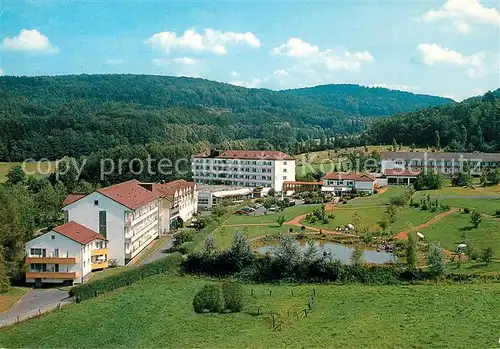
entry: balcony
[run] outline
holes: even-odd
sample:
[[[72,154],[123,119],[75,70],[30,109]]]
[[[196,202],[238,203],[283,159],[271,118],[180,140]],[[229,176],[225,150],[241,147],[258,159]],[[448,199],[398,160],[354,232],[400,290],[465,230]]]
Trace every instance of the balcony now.
[[[104,248],[100,249],[95,249],[91,250],[91,256],[97,256],[104,255],[108,255],[108,248]]]
[[[78,261],[76,257],[51,257],[31,256],[27,256],[26,259],[26,263],[32,263],[53,264],[74,264]]]
[[[75,272],[60,272],[38,271],[27,271],[26,274],[26,278],[29,279],[43,278],[50,279],[61,279],[65,280],[74,279],[78,277],[78,274]]]
[[[179,214],[179,206],[177,206],[170,209],[170,217],[173,217]]]
[[[105,261],[92,263],[91,265],[91,269],[94,270],[100,269],[104,269],[108,267],[108,262],[107,260]]]

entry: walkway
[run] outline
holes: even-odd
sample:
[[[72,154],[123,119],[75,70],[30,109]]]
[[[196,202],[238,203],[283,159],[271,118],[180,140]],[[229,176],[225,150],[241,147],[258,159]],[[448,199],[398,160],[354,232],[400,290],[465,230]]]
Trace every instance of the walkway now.
[[[165,257],[173,246],[174,236],[172,235],[160,246],[159,246],[153,254],[148,257],[143,261],[138,263],[139,264],[147,264]],[[153,247],[151,248],[157,248],[155,247],[157,246]]]
[[[69,295],[67,291],[62,291],[58,289],[32,289],[6,312],[0,315],[0,327],[16,323],[23,320],[36,316],[61,306],[72,303],[73,299]]]
[[[452,207],[450,210],[437,215],[425,223],[419,225],[410,229],[399,232],[398,234],[394,236],[395,239],[399,239],[399,240],[408,238],[408,233],[411,232],[417,231],[425,228],[432,224],[436,223],[437,222],[443,218],[451,214],[458,212],[458,208]]]

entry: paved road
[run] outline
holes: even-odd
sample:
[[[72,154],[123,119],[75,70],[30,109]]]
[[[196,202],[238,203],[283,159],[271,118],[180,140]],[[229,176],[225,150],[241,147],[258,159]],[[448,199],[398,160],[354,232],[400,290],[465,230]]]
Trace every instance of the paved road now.
[[[51,304],[70,300],[69,295],[67,291],[61,291],[57,289],[32,289],[22,298],[10,309],[6,312],[0,315],[0,319],[4,319],[12,317],[21,316],[27,313],[47,306]]]
[[[168,252],[170,248],[172,248],[174,238],[172,235],[162,246],[149,257],[146,260],[142,262],[142,264],[146,264],[155,261],[164,257],[165,257]]]

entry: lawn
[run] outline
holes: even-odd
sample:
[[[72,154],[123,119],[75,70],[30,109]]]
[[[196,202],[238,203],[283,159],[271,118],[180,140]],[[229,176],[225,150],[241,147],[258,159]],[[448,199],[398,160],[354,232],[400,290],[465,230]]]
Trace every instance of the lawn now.
[[[125,271],[130,270],[130,267],[114,267],[112,268],[108,268],[101,271],[99,271],[93,272],[93,275],[89,281],[91,282],[113,275],[119,274]]]
[[[312,224],[305,221],[302,221],[304,225],[314,226],[315,227],[325,229],[334,229],[339,226],[343,227],[348,224],[353,223],[353,217],[356,212],[359,217],[362,225],[368,226],[370,232],[381,230],[378,223],[384,215],[386,207],[382,206],[351,207],[348,205],[342,205],[334,209],[333,213],[336,217],[333,219],[329,219],[329,224],[323,224],[319,222]],[[435,216],[443,212],[444,211],[433,212],[407,207],[398,209],[395,222],[390,225],[386,230],[395,234],[410,227],[425,223]]]
[[[291,227],[295,231],[300,228],[288,225],[278,226],[278,224],[268,224],[270,225],[254,226],[225,226],[217,230],[215,234],[216,240],[219,248],[225,249],[229,247],[232,241],[233,236],[237,232],[242,232],[250,239],[261,236],[269,235],[282,234],[288,232]]]
[[[9,291],[4,293],[0,293],[0,313],[7,311],[9,309],[21,298],[30,290],[30,288],[24,287],[12,287]],[[0,342],[0,347],[2,346]]]
[[[462,213],[457,213],[445,217],[433,225],[421,230],[421,231],[429,241],[439,241],[446,248],[453,251],[460,242],[460,236],[463,231],[466,235],[466,240],[471,242],[472,246],[479,251],[487,247],[492,247],[495,259],[500,257],[500,222],[494,220],[489,218],[484,218],[478,228],[474,228],[470,222],[470,215]]]
[[[419,191],[422,195],[441,196],[497,196],[500,200],[500,185],[496,186],[492,186],[482,187],[481,186],[475,187],[464,187],[446,186],[440,189],[436,190],[427,190]]]
[[[371,348],[455,348],[460,347],[497,348],[500,318],[495,310],[500,307],[500,284],[433,285],[398,286],[328,285],[244,285],[245,312],[230,314],[195,314],[191,306],[195,293],[209,280],[195,277],[175,277],[164,275],[145,279],[138,283],[86,302],[67,306],[57,311],[16,326],[0,330],[1,347],[54,348],[58,347],[111,348],[161,347],[178,348]],[[304,309],[314,288],[316,292],[314,310],[305,318],[296,320],[293,314]],[[282,324],[282,331],[272,331],[271,311],[275,313],[277,322]],[[64,331],[59,330],[64,323]]]
[[[491,215],[494,215],[496,211],[500,209],[500,197],[497,199],[471,198],[438,198],[439,202],[443,204],[449,205],[450,207],[467,208],[481,212]],[[419,202],[422,197],[416,194],[413,199],[415,202]]]
[[[40,177],[41,175],[37,172],[41,171],[42,173],[51,172],[55,171],[55,162],[44,162],[36,163],[26,163],[25,168],[26,172],[33,172],[35,177]],[[4,183],[6,180],[6,176],[12,167],[18,165],[23,166],[23,163],[4,162],[0,162],[0,183]]]
[[[313,204],[311,205],[299,205],[290,207],[280,212],[270,213],[263,215],[256,216],[250,215],[238,215],[234,214],[224,223],[225,225],[236,224],[252,224],[271,223],[275,223],[279,216],[284,216],[287,221],[292,219],[299,215],[311,212],[316,208],[322,206],[319,204]]]

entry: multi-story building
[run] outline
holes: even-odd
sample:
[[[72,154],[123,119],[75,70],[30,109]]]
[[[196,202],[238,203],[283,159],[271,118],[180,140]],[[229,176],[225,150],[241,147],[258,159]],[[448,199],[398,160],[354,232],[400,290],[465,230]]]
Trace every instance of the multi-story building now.
[[[83,283],[91,274],[93,270],[108,268],[108,251],[106,238],[102,235],[84,226],[72,221],[54,228],[50,231],[37,237],[26,244],[26,262],[27,266],[26,277],[26,282],[34,284],[38,287],[43,283],[60,283],[72,285],[74,283]]]
[[[322,191],[324,193],[331,193],[337,196],[341,196],[354,191],[358,192],[363,191],[361,192],[373,193],[379,186],[377,178],[367,173],[356,173],[358,172],[347,173],[331,172],[322,177],[323,182]]]
[[[483,169],[493,169],[500,168],[500,153],[461,153],[439,152],[399,152],[385,151],[381,153],[381,173],[388,175],[396,175],[398,171],[409,171],[416,174],[427,171],[437,171],[449,176],[467,169],[474,175],[480,175]]]
[[[73,220],[92,230],[101,233],[109,242],[109,260],[115,260],[118,265],[124,265],[136,255],[159,235],[159,194],[145,188],[136,180],[131,180],[126,182],[100,189],[86,196],[75,196],[69,197],[65,200],[63,209],[66,221]]]
[[[202,184],[247,187],[269,187],[281,192],[284,181],[295,181],[295,159],[287,154],[279,151],[237,150],[218,151],[212,150],[213,151],[195,155],[192,160],[192,166],[193,178],[196,183]]]
[[[160,209],[159,216],[159,221],[160,233],[165,234],[169,233],[171,229],[176,228],[183,222],[190,220],[197,212],[198,206],[198,190],[196,184],[193,182],[188,182],[184,180],[178,180],[168,183],[142,183],[141,186],[159,195],[159,205]]]

